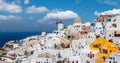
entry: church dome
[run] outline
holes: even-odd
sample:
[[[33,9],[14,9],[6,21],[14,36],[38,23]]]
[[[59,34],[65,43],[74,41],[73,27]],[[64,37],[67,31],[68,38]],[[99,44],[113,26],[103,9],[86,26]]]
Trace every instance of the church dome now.
[[[76,18],[74,21],[74,23],[81,23],[82,24],[83,23],[81,19],[80,18]]]

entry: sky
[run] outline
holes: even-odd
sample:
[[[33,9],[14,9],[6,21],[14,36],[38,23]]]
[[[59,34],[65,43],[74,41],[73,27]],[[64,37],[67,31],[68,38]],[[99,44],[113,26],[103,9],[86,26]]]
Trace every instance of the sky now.
[[[44,31],[48,32],[53,30],[56,29],[56,21],[61,20],[66,26],[71,24],[73,23],[75,18],[81,18],[83,22],[88,22],[92,21],[97,18],[97,17],[101,15],[105,15],[120,14],[120,0],[0,0],[0,32],[39,32]]]

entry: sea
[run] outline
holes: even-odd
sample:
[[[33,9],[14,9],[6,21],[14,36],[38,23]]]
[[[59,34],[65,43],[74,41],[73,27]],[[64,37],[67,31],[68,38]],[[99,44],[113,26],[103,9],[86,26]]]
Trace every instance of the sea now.
[[[7,42],[11,40],[18,40],[23,39],[30,36],[36,35],[40,35],[42,33],[40,32],[0,32],[0,48],[4,46],[3,45]]]

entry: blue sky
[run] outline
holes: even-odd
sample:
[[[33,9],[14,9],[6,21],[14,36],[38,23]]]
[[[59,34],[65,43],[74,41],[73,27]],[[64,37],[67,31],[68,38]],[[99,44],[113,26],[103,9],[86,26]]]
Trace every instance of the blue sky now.
[[[99,15],[106,14],[120,14],[120,1],[118,0],[0,0],[0,32],[20,32],[37,31],[51,31],[55,29],[56,29],[56,27],[55,23],[58,19],[63,21],[65,25],[67,25],[72,24],[74,19],[79,17],[84,21],[82,22],[92,21],[98,17]]]

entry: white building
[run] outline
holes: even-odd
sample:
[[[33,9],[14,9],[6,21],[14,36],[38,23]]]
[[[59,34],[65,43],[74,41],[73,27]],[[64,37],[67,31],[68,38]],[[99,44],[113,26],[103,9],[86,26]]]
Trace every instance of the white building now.
[[[44,54],[39,54],[37,58],[36,59],[36,63],[56,63],[56,56],[54,55],[52,55],[48,53],[42,53]]]
[[[64,29],[64,23],[63,25],[62,21],[58,21],[60,22],[57,22],[58,29],[59,31]]]
[[[115,53],[111,54],[109,59],[106,59],[105,63],[120,63],[120,52]]]
[[[104,33],[104,28],[102,22],[95,22],[93,28],[93,30],[95,30],[96,35],[103,35]]]
[[[79,57],[81,56],[71,56],[67,58],[65,58],[65,62],[63,63],[79,63],[83,62],[81,58]]]
[[[88,63],[86,62],[91,63],[95,63],[96,57],[98,51],[94,51],[89,49],[87,45],[83,50],[81,50],[80,54],[80,58],[83,60],[82,63]]]

